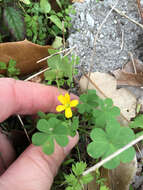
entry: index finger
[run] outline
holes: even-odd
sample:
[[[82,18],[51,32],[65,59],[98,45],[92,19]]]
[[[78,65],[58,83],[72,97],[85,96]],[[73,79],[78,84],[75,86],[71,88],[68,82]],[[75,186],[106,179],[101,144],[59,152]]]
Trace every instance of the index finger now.
[[[59,94],[64,94],[64,91],[55,87],[42,85],[42,84],[21,81],[8,78],[1,78],[0,81],[0,122],[1,122],[11,115],[16,114],[34,114],[38,112],[38,111],[49,112],[54,112],[56,111],[56,107],[59,103],[57,98]]]

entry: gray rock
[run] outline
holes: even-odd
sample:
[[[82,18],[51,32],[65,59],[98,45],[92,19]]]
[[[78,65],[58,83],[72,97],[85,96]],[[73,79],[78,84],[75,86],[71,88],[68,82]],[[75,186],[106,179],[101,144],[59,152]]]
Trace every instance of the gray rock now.
[[[86,18],[87,22],[89,26],[94,27],[94,19],[90,16],[91,15],[87,13]]]
[[[140,27],[135,24],[131,22],[114,11],[110,15],[106,21],[102,28],[97,41],[96,48],[94,48],[94,39],[100,25],[110,10],[110,5],[115,5],[115,0],[105,0],[97,3],[96,0],[86,0],[82,3],[75,3],[74,6],[76,10],[76,15],[72,16],[72,21],[73,27],[70,31],[70,35],[68,39],[69,45],[71,47],[75,45],[77,46],[76,53],[80,58],[79,73],[81,75],[81,67],[87,72],[92,65],[92,72],[97,71],[101,71],[105,72],[116,69],[120,67],[128,61],[129,57],[128,51],[131,51],[134,56],[138,58],[143,58],[143,43],[141,39],[143,32]],[[120,0],[116,8],[124,12],[131,18],[140,23],[140,16],[137,9],[136,1],[134,0],[124,1],[126,0]],[[123,46],[121,50],[121,45]]]

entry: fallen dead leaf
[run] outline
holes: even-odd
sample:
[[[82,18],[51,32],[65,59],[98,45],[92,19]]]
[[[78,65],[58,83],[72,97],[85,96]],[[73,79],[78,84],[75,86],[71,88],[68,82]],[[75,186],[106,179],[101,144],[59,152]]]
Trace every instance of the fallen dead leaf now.
[[[12,59],[16,61],[17,63],[16,67],[20,69],[20,74],[22,75],[31,74],[31,73],[40,69],[46,66],[48,66],[47,65],[46,61],[42,62],[37,64],[36,62],[42,58],[43,58],[49,55],[48,51],[49,47],[50,49],[53,47],[46,45],[48,46],[41,46],[28,41],[29,40],[26,40],[22,41],[16,42],[0,43],[0,61],[3,62],[8,63],[10,59]],[[2,74],[4,70],[0,70],[0,74]]]
[[[129,73],[135,73],[135,69],[136,71],[136,73],[141,74],[143,73],[143,65],[141,61],[137,59],[134,59],[134,66],[132,62],[133,61],[130,61],[126,64],[124,65],[122,70]]]
[[[128,73],[123,71],[119,69],[119,70],[114,71],[112,72],[116,78],[117,80],[117,85],[127,85],[140,87],[143,86],[143,74],[138,74]]]
[[[116,77],[117,81],[117,85],[125,85],[136,86],[140,87],[143,86],[143,64],[141,64],[139,60],[135,59],[137,60],[134,60],[134,67],[132,62],[128,62],[123,68],[122,70],[120,69],[113,71],[112,74]]]

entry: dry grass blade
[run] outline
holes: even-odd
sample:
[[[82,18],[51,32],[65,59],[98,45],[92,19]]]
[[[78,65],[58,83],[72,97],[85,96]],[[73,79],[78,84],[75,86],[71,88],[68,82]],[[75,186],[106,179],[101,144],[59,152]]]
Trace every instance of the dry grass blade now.
[[[125,14],[119,10],[115,8],[112,6],[110,7],[120,15],[126,18],[130,21],[143,29],[143,25],[139,23],[133,19],[129,17]]]
[[[30,144],[31,142],[31,141],[28,134],[26,128],[25,130],[24,124],[20,116],[18,114],[17,116],[18,118],[24,131],[29,142]]]
[[[49,56],[43,58],[37,61],[36,63],[39,63],[44,61],[56,55],[70,51],[70,52],[74,50],[76,47],[76,45],[70,48],[68,48],[53,54]]]

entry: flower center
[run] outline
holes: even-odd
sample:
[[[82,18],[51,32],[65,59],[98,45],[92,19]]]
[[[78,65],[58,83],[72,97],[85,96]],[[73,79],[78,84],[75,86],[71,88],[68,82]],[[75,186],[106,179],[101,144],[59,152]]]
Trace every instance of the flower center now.
[[[70,106],[71,105],[67,103],[66,105],[65,103],[65,108],[69,108]]]

